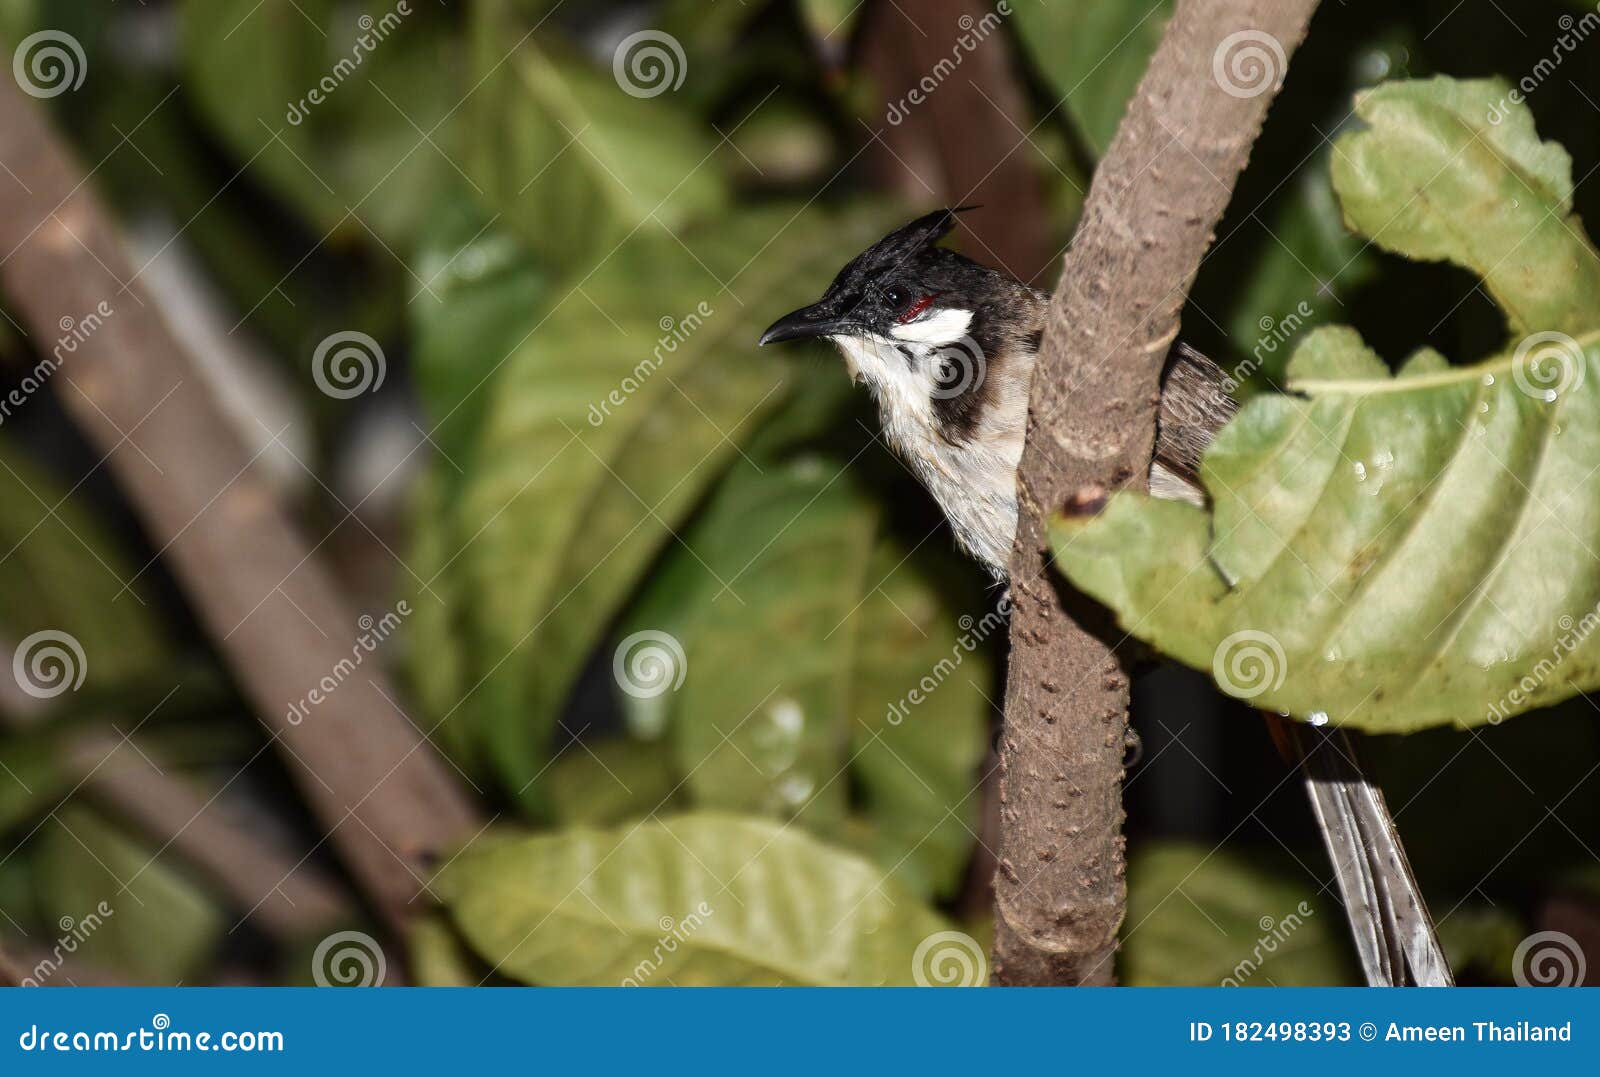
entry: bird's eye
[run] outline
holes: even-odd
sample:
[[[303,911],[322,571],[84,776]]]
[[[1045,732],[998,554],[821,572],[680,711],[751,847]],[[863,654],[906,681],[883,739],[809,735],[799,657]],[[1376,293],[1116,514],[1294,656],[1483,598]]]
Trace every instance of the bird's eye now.
[[[890,306],[897,308],[903,305],[906,300],[906,294],[903,289],[896,287],[888,287],[883,293],[885,299]]]

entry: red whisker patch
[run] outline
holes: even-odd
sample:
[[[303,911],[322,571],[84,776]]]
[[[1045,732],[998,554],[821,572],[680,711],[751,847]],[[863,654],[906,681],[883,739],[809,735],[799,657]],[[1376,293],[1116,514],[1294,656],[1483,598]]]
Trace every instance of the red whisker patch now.
[[[929,308],[933,304],[935,297],[932,293],[921,297],[896,319],[898,324],[907,324]]]

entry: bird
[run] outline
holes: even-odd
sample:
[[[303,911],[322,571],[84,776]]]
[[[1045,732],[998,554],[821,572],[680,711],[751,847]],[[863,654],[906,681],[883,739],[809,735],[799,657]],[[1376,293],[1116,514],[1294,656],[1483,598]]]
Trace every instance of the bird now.
[[[1017,523],[1017,472],[1024,446],[1033,376],[1044,333],[1050,295],[940,244],[968,206],[932,211],[892,231],[845,264],[818,301],[779,317],[762,333],[759,345],[824,338],[839,349],[850,377],[875,399],[886,440],[928,491],[949,521],[957,544],[1005,584]],[[1448,985],[1449,967],[1381,792],[1360,770],[1351,740],[1342,731],[1268,717],[1275,742],[1304,775],[1312,807],[1329,852],[1366,979],[1374,985]],[[1178,341],[1165,365],[1148,486],[1151,496],[1207,505],[1198,471],[1206,446],[1239,409],[1226,372],[1201,352]]]

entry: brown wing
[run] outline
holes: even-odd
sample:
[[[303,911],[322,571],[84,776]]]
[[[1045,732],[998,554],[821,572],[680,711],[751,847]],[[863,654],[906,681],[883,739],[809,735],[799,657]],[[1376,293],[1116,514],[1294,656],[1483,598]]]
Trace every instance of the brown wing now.
[[[1199,469],[1201,457],[1217,431],[1238,411],[1238,405],[1226,388],[1228,377],[1219,366],[1200,352],[1180,342],[1171,349],[1163,379],[1154,461],[1199,490]]]

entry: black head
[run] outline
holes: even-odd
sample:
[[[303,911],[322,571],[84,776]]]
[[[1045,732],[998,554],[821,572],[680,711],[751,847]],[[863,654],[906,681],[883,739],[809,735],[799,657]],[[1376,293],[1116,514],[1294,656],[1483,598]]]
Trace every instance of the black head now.
[[[818,302],[790,313],[774,322],[762,335],[760,344],[807,338],[846,335],[888,335],[891,329],[929,315],[944,303],[972,308],[967,299],[995,273],[937,244],[956,225],[956,214],[974,206],[934,211],[899,228],[865,250],[843,268]]]

